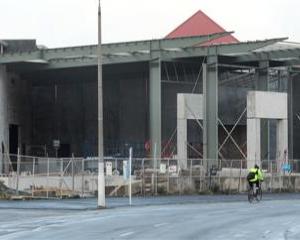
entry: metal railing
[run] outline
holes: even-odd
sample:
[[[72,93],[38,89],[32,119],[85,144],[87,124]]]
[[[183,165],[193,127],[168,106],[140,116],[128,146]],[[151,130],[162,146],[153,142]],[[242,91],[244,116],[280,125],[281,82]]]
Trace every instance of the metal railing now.
[[[180,160],[171,158],[165,159],[156,159],[158,163],[154,163],[155,159],[141,158],[134,158],[132,161],[132,194],[141,195],[176,194],[215,192],[245,192],[247,189],[247,182],[246,177],[248,172],[246,160],[242,159],[234,160],[219,160],[187,159],[187,169],[180,169]],[[10,188],[15,190],[17,194],[26,193],[31,195],[32,197],[61,198],[73,196],[84,196],[93,195],[97,192],[98,162],[98,158],[46,158],[16,155],[11,154],[7,155],[2,154],[2,158],[3,172],[0,178]],[[262,160],[261,165],[264,173],[265,179],[263,186],[263,191],[296,191],[300,190],[300,172],[300,160],[290,160],[282,162],[267,160]],[[120,196],[127,195],[128,181],[127,171],[128,169],[127,158],[111,158],[105,158],[105,167],[106,195],[111,196],[117,195]]]

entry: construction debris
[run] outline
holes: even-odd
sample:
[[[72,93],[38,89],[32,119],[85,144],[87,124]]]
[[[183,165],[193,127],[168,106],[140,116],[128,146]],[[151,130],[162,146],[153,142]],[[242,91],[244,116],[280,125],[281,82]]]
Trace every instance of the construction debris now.
[[[0,199],[4,200],[7,199],[11,199],[12,197],[12,196],[16,195],[16,190],[9,188],[5,185],[3,181],[0,181]]]
[[[73,193],[73,191],[68,189],[64,189],[53,187],[46,187],[42,186],[40,187],[36,187],[32,189],[32,192],[33,196],[38,197],[57,198],[65,199],[68,198],[78,198],[80,197],[79,194]]]

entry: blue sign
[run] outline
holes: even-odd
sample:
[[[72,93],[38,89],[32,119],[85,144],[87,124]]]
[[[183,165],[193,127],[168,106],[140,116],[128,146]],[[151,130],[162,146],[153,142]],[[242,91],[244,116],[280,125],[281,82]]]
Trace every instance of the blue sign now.
[[[285,162],[282,166],[282,170],[285,172],[291,172],[292,170],[292,168],[290,164],[286,163]]]

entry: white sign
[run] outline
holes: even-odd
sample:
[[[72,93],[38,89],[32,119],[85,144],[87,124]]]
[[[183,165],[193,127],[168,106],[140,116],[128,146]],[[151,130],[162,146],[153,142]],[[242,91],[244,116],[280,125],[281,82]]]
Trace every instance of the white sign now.
[[[166,164],[161,163],[160,166],[160,173],[164,173],[162,174],[166,173]]]
[[[53,147],[55,148],[59,148],[60,146],[60,140],[53,140]]]
[[[112,162],[106,162],[106,176],[112,176]]]
[[[124,180],[128,180],[129,176],[129,166],[128,161],[123,161],[123,178]]]
[[[177,166],[175,165],[170,165],[169,168],[169,172],[172,173],[176,173],[177,171]]]

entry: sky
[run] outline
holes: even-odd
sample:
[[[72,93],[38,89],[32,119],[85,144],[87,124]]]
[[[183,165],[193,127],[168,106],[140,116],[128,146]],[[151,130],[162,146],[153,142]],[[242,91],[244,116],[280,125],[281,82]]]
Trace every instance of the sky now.
[[[235,31],[234,36],[241,41],[254,40],[261,40],[269,38],[289,37],[289,41],[300,42],[300,27],[297,27],[299,19],[300,0],[294,0],[199,0],[101,0],[102,12],[102,38],[104,43],[144,40],[162,38],[200,9],[221,26],[228,31]],[[0,0],[0,39],[37,39],[37,44],[49,47],[58,47],[97,44],[97,12],[98,0]]]

